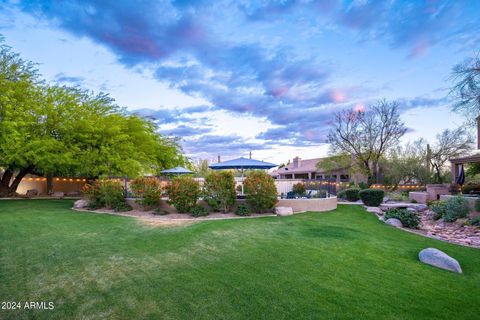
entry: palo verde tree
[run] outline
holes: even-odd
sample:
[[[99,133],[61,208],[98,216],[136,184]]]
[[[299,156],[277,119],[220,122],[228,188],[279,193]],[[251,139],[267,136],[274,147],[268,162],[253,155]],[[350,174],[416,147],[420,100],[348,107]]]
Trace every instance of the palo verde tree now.
[[[361,170],[368,178],[369,183],[373,183],[379,181],[379,164],[380,160],[388,149],[398,144],[399,140],[406,132],[406,128],[400,118],[398,103],[381,100],[376,105],[372,106],[366,111],[356,111],[352,109],[341,111],[335,114],[331,124],[331,128],[328,136],[328,140],[334,153],[344,153],[351,154],[354,158],[358,166]]]
[[[46,175],[59,174],[81,176],[92,178],[113,175],[125,175],[132,176],[147,172],[153,174],[168,166],[183,165],[185,160],[176,141],[159,135],[154,124],[147,120],[131,114],[115,105],[110,97],[104,94],[96,94],[76,88],[49,86],[42,82],[32,63],[23,60],[8,47],[3,44],[0,48],[0,166],[4,170],[0,181],[0,195],[10,195],[15,193],[18,186],[25,175],[32,173]]]

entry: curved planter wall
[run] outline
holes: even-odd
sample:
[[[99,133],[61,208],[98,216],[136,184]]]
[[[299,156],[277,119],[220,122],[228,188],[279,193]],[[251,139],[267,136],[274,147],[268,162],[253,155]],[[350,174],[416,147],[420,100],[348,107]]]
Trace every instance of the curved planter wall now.
[[[276,207],[291,207],[295,213],[298,212],[312,211],[319,212],[329,211],[333,210],[337,208],[337,197],[329,197],[331,198],[305,199],[282,199],[277,203]]]

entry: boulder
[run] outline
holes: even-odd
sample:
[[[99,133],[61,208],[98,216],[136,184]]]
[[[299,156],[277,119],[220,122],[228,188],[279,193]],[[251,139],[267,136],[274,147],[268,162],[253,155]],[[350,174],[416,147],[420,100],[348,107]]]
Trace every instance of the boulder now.
[[[53,192],[52,197],[61,198],[65,197],[64,196],[64,192]]]
[[[453,272],[462,273],[461,267],[458,261],[445,253],[437,249],[433,248],[427,248],[420,251],[419,256],[419,260],[424,263],[443,269]]]
[[[38,190],[36,189],[29,189],[28,191],[27,189],[26,196],[37,196],[38,194]]]
[[[382,210],[378,207],[366,207],[366,211],[369,212],[374,213],[378,215],[382,215],[384,214]]]
[[[390,209],[398,209],[396,208],[410,209],[416,211],[423,211],[429,208],[428,207],[428,206],[424,204],[412,203],[382,203],[380,207],[383,211],[387,211]]]
[[[78,209],[84,208],[88,207],[89,202],[87,201],[89,200],[82,199],[75,201],[75,202],[73,206],[73,208]]]
[[[403,225],[402,222],[398,219],[394,218],[390,218],[385,221],[385,223],[390,225],[396,227],[400,228],[404,226]]]
[[[288,216],[293,215],[293,209],[290,207],[275,207],[275,211],[274,211],[277,216]]]

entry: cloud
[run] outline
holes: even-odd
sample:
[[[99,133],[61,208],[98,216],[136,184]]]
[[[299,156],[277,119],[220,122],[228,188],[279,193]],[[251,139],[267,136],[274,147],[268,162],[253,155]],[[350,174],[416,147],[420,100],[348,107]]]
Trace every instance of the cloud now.
[[[71,85],[76,86],[80,86],[84,84],[85,78],[83,77],[68,76],[63,73],[59,73],[55,75],[55,81],[58,83]]]
[[[189,154],[194,154],[200,157],[210,156],[213,154],[218,154],[222,156],[237,156],[240,154],[245,154],[253,150],[263,150],[270,149],[271,145],[267,143],[262,143],[245,141],[245,138],[235,135],[204,135],[193,139],[185,139],[184,146],[184,150]]]
[[[211,132],[211,128],[202,127],[202,128],[183,125],[179,125],[172,129],[160,130],[158,131],[161,133],[165,135],[172,136],[184,137],[188,137],[192,136],[199,135]]]

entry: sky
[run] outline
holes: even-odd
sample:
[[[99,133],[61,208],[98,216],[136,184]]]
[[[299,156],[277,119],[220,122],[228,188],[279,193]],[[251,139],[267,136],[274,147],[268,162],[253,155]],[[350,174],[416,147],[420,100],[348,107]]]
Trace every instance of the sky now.
[[[106,92],[129,111],[153,118],[162,134],[180,137],[185,154],[193,159],[216,160],[219,154],[224,160],[247,155],[251,151],[254,158],[281,164],[298,155],[304,159],[326,156],[330,150],[326,140],[332,114],[346,108],[365,109],[382,99],[399,102],[402,120],[409,129],[402,142],[423,138],[432,142],[440,131],[462,125],[463,117],[451,112],[452,100],[449,91],[453,84],[451,76],[452,68],[480,50],[480,1],[443,0],[403,1],[394,0],[324,1],[233,1],[87,1],[0,1],[0,31],[6,43],[24,58],[38,63],[38,70],[48,82],[63,85],[79,86],[97,92]]]

